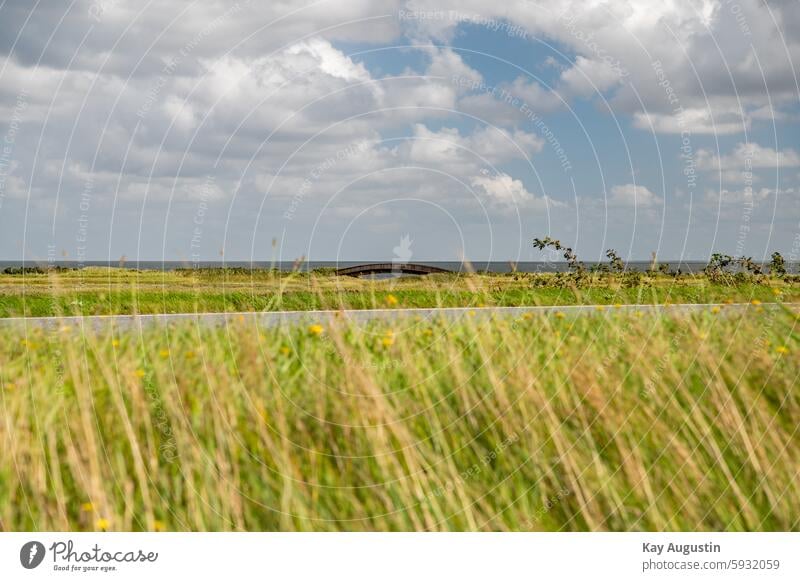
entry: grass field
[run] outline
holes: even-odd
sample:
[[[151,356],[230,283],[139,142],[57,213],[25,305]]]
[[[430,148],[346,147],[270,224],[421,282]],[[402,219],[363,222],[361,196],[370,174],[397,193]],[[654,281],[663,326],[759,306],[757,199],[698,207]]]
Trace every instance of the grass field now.
[[[612,309],[586,316],[551,315],[493,321],[423,322],[410,319],[402,326],[351,327],[339,324],[264,330],[242,322],[226,327],[173,326],[136,333],[4,330],[0,336],[0,530],[652,530],[800,530],[800,341],[796,311],[750,307],[745,313],[703,312],[690,317],[625,314]]]
[[[23,316],[87,315],[259,311],[378,308],[387,306],[410,307],[520,306],[525,305],[709,303],[725,302],[773,301],[775,292],[781,291],[786,302],[800,300],[800,280],[772,278],[758,283],[731,277],[724,282],[712,282],[703,275],[677,277],[653,274],[632,283],[619,275],[596,275],[579,285],[555,284],[556,274],[510,274],[438,275],[382,280],[341,277],[323,273],[278,273],[267,270],[235,271],[216,269],[161,272],[100,268],[47,274],[0,275],[0,317]]]

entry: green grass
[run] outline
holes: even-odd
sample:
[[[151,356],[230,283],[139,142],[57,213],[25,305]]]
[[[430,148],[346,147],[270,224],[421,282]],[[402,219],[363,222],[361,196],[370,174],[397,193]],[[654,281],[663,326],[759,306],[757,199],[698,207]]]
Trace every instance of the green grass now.
[[[277,273],[265,270],[249,272],[216,270],[173,272],[155,272],[92,268],[80,271],[31,275],[0,275],[0,317],[31,316],[134,314],[197,312],[219,312],[383,308],[391,295],[398,299],[397,307],[460,307],[484,305],[513,306],[527,305],[709,303],[728,301],[747,302],[756,299],[765,302],[776,300],[772,291],[781,290],[785,301],[800,300],[799,282],[765,278],[758,284],[751,281],[735,283],[732,277],[727,284],[712,282],[702,275],[674,277],[659,275],[645,276],[637,286],[627,287],[622,276],[598,275],[578,286],[555,286],[555,276],[546,274],[485,275],[436,275],[425,277],[406,277],[394,280],[364,280],[327,274]]]
[[[125,332],[30,331],[5,329],[0,334],[0,530],[596,530],[800,530],[800,414],[798,314],[789,310],[751,308],[744,312],[699,313],[690,317],[627,314],[613,311],[577,317],[552,315],[491,321],[468,317],[454,323],[408,320],[404,323],[263,329],[244,322],[225,327],[182,325]],[[404,303],[413,298],[395,290]]]

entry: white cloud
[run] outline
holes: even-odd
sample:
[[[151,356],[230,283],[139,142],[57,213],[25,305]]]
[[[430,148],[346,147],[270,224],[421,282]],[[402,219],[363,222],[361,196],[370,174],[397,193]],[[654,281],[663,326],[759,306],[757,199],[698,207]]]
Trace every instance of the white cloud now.
[[[444,166],[478,166],[486,161],[494,165],[515,159],[523,159],[541,151],[544,145],[543,140],[536,135],[519,130],[509,132],[495,127],[484,127],[465,137],[455,128],[443,128],[438,131],[432,131],[422,124],[417,124],[414,129],[414,134],[408,145],[408,156],[411,161],[426,164],[438,163]]]
[[[611,0],[599,3],[588,3],[578,0],[558,0],[534,11],[523,1],[491,4],[478,0],[416,0],[410,4],[417,10],[463,13],[476,12],[487,18],[504,19],[524,27],[530,35],[556,41],[578,54],[575,66],[564,73],[558,90],[568,94],[590,95],[593,87],[581,73],[586,73],[602,91],[612,89],[615,85],[614,72],[626,71],[628,82],[616,85],[614,104],[617,111],[638,114],[637,126],[649,130],[651,126],[658,132],[674,133],[679,131],[677,120],[671,117],[677,106],[683,108],[695,133],[740,133],[754,121],[765,119],[763,108],[770,105],[780,115],[781,109],[796,102],[796,63],[800,58],[800,36],[796,6],[791,2],[764,3],[759,0],[740,0],[734,3],[717,0],[687,0],[656,3],[643,0]],[[433,39],[452,40],[458,21],[451,17],[413,23],[416,37],[426,33]]]
[[[177,180],[170,178],[161,178],[144,181],[133,180],[125,184],[119,194],[122,200],[140,201],[147,197],[148,201],[161,203],[169,200],[176,202],[219,202],[228,198],[231,190],[224,190],[219,184],[199,178],[188,178]]]
[[[334,0],[307,2],[194,2],[190,0],[165,0],[145,9],[119,0],[78,0],[71,6],[55,3],[38,3],[33,11],[28,1],[8,1],[4,3],[0,20],[0,53],[10,48],[19,31],[25,33],[15,47],[15,53],[23,62],[32,63],[41,58],[46,66],[63,68],[71,61],[71,70],[96,71],[105,60],[105,72],[122,76],[150,76],[159,73],[167,59],[181,57],[180,75],[188,74],[199,60],[215,58],[235,48],[233,56],[246,59],[261,57],[306,37],[319,36],[328,40],[361,43],[391,42],[397,39],[401,30],[400,22],[395,17],[401,0]],[[48,32],[57,30],[58,34],[52,37]]]
[[[143,192],[149,192],[145,212],[159,213],[168,197],[193,204],[208,174],[214,173],[217,199],[237,191],[234,221],[237,231],[267,193],[282,205],[326,159],[338,160],[313,181],[305,200],[327,200],[341,189],[351,209],[402,193],[459,205],[467,195],[465,181],[500,210],[516,198],[536,208],[548,200],[524,188],[531,176],[518,170],[546,144],[534,130],[568,148],[574,144],[564,100],[590,98],[597,89],[610,98],[615,115],[629,115],[635,128],[671,134],[734,135],[772,121],[797,122],[795,62],[800,62],[800,13],[791,1],[737,0],[736,5],[720,0],[686,0],[655,3],[639,0],[578,1],[558,0],[532,11],[524,0],[490,3],[480,0],[344,0],[316,2],[240,3],[235,11],[223,3],[164,0],[157,8],[144,10],[113,2],[96,23],[86,16],[92,0],[79,0],[72,11],[56,3],[40,3],[33,14],[24,2],[12,0],[3,4],[0,29],[0,118],[11,119],[19,89],[27,88],[26,108],[13,149],[15,169],[6,182],[6,211],[27,193],[43,207],[59,193],[58,234],[74,244],[74,212],[87,182],[94,183],[93,213],[120,190],[120,211],[141,212]],[[548,43],[566,55],[548,52],[543,62],[516,60],[545,77],[537,80],[486,55],[462,52],[436,41],[459,39],[459,21],[484,26],[476,16],[523,27],[529,38]],[[736,201],[740,174],[751,161],[753,169],[800,168],[798,150],[739,144],[725,155],[700,148],[694,155],[700,171],[720,170],[726,186],[723,196]],[[609,203],[618,207],[656,208],[666,202],[645,187],[625,184],[611,188]],[[397,18],[401,7],[456,15],[414,22]],[[769,184],[764,170],[756,197],[786,184]],[[548,123],[536,131],[521,103]],[[364,143],[357,153],[337,159],[343,147]],[[30,214],[37,224],[53,224],[53,215]],[[462,112],[486,121],[471,129]],[[367,47],[360,56],[348,56],[346,47]],[[491,174],[480,173],[488,165],[508,163]],[[433,169],[459,179],[435,180]],[[0,231],[0,242],[23,246]],[[19,31],[21,35],[12,55],[6,55]],[[499,27],[490,33],[499,37],[509,31]],[[697,147],[707,147],[708,139],[698,138]],[[165,64],[174,58],[175,66],[165,73]],[[508,105],[500,94],[519,101]],[[797,179],[792,169],[782,179]],[[4,224],[18,222],[11,213]],[[402,170],[421,165],[426,171]]]
[[[528,198],[533,198],[533,194],[527,191],[522,182],[514,179],[506,173],[494,176],[475,176],[471,178],[471,182],[472,186],[480,189],[488,196],[494,200],[509,203],[519,203]]]
[[[442,48],[440,49],[432,49],[431,54],[431,61],[425,73],[427,76],[441,77],[444,82],[449,82],[454,78],[463,79],[462,83],[455,85],[459,88],[464,88],[466,84],[479,83],[483,80],[483,76],[479,72],[465,64],[461,56],[450,48]]]
[[[370,79],[370,75],[362,64],[357,64],[347,57],[340,51],[332,47],[331,43],[320,38],[312,38],[312,39],[299,42],[292,45],[283,53],[290,56],[308,56],[307,60],[297,67],[305,70],[314,65],[321,72],[332,77],[349,81],[365,81]]]
[[[559,93],[552,87],[546,88],[537,82],[521,77],[517,77],[512,84],[503,84],[500,88],[511,97],[516,98],[526,103],[528,109],[539,112],[552,112],[564,106],[564,101]]]
[[[708,108],[685,108],[680,114],[648,112],[634,112],[634,124],[637,128],[660,133],[680,134],[684,132],[690,135],[695,134],[722,135],[739,133],[751,127],[751,118],[735,110],[723,110],[713,111]]]
[[[577,56],[574,66],[562,72],[560,78],[561,82],[571,94],[583,96],[590,96],[597,92],[606,91],[619,83],[622,78],[620,71],[614,68],[610,63],[600,60],[592,60],[581,56]]]
[[[613,186],[609,200],[609,204],[614,206],[629,207],[642,207],[647,208],[663,205],[663,199],[658,196],[642,185],[628,184]]]
[[[719,204],[735,205],[752,204],[756,204],[770,198],[775,194],[775,190],[767,188],[756,189],[734,190],[723,189],[720,191],[706,190],[704,197],[704,202],[708,205],[715,206]]]
[[[527,190],[522,182],[504,173],[494,175],[485,174],[474,176],[470,179],[471,185],[478,191],[485,195],[487,200],[491,203],[510,209],[515,207],[521,209],[528,208],[540,210],[550,208],[564,207],[564,204],[547,197],[538,197]]]
[[[731,153],[721,157],[706,149],[697,150],[696,161],[698,168],[704,170],[740,172],[750,169],[758,169],[800,167],[800,153],[793,149],[776,150],[770,147],[765,147],[753,142],[749,143],[740,142]]]
[[[481,120],[494,125],[513,126],[528,122],[533,114],[539,115],[556,111],[564,107],[566,100],[554,89],[547,88],[537,82],[520,76],[510,83],[501,83],[495,86],[484,85],[473,92],[461,90],[457,106],[459,110],[474,116]]]

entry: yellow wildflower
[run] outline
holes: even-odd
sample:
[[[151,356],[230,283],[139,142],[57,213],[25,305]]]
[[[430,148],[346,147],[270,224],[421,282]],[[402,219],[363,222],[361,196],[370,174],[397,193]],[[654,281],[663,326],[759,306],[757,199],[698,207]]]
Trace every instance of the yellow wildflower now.
[[[196,356],[195,355],[194,351],[190,351],[192,350],[186,352],[185,357],[187,359],[192,359]]]
[[[163,532],[166,528],[165,524],[163,521],[155,519],[154,524],[154,531],[157,532]]]
[[[84,512],[93,512],[94,508],[92,503],[90,502],[86,502],[81,505],[81,511]]]
[[[553,315],[558,319],[563,319],[565,316],[564,312],[558,311]]]
[[[135,372],[135,375],[140,378],[142,378],[146,375],[145,371],[141,369],[137,369]]]
[[[316,324],[312,324],[314,325],[309,326],[308,330],[310,334],[317,336],[321,335],[324,331],[324,329],[322,325]]]
[[[284,355],[287,356],[290,354],[291,350],[286,346],[284,346],[280,348],[280,352]]]
[[[773,288],[772,291],[773,294],[777,296],[778,295],[782,294],[782,290],[778,288]]]
[[[758,299],[752,299],[751,302],[751,304],[757,306],[762,304],[760,300]]]
[[[386,304],[390,306],[394,306],[398,304],[399,301],[398,301],[397,297],[392,294],[388,294],[385,300]]]
[[[603,305],[596,305],[595,309],[598,311],[603,311],[605,310],[605,306]]]
[[[115,339],[113,340],[112,341],[112,346],[117,347],[121,344],[120,343],[119,340]]]
[[[714,314],[718,314],[721,310],[722,309],[718,306],[713,306],[711,309],[711,313]]]
[[[724,300],[724,303],[729,305],[734,303],[734,302],[732,298],[728,298]]]
[[[110,524],[110,522],[105,518],[99,518],[95,523],[95,527],[100,530],[105,531],[109,528]]]
[[[782,345],[777,347],[775,349],[778,354],[783,355],[788,354],[789,351],[787,347]]]
[[[619,303],[615,303],[614,306],[616,308],[621,308],[622,306],[623,305]]]
[[[159,355],[161,358],[165,358],[165,359],[169,357],[169,350],[167,349],[163,349],[159,351]]]

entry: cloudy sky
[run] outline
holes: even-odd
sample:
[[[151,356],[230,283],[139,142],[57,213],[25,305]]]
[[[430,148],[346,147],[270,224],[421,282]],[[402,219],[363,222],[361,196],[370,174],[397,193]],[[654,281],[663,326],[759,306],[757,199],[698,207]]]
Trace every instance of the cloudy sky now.
[[[530,245],[534,236],[550,235],[574,246],[585,260],[598,259],[608,247],[627,258],[704,259],[713,251],[761,258],[775,250],[800,259],[800,87],[794,63],[800,63],[800,3],[796,0],[683,0],[532,1],[419,0],[252,1],[0,0],[0,259],[147,260],[325,260],[387,260],[399,255],[415,260],[537,260],[543,256]]]

